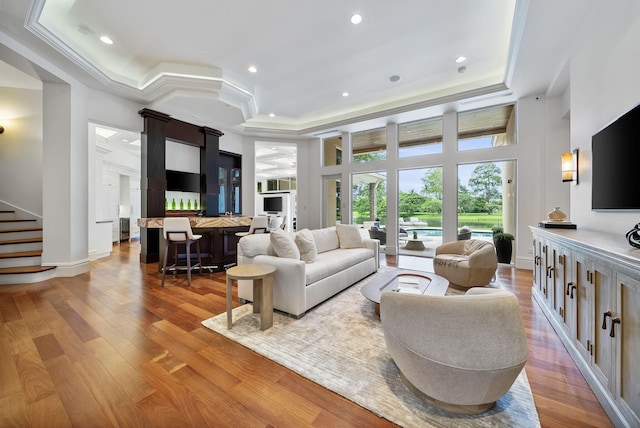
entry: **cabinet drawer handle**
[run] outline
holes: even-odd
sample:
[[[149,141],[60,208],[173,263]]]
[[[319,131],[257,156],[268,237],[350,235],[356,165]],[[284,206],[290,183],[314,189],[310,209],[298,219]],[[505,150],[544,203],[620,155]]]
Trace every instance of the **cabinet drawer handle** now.
[[[606,324],[607,317],[611,317],[611,311],[607,311],[603,313],[603,320],[602,329],[605,330],[606,330],[607,327]]]
[[[574,297],[574,291],[576,288],[576,287],[573,282],[569,282],[567,285],[567,290],[566,295],[570,296],[571,299],[575,298]]]
[[[549,278],[552,278],[554,273],[555,269],[554,267],[549,267],[548,270],[548,274]]]
[[[616,317],[611,319],[612,323],[610,333],[610,337],[615,337],[615,324],[620,324],[621,322],[620,318]]]

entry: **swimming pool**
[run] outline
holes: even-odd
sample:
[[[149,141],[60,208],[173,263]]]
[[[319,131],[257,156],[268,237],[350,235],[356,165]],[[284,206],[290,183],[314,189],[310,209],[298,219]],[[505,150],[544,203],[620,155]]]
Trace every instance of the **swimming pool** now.
[[[442,237],[442,228],[403,228],[410,236],[416,230],[418,237]],[[487,238],[493,235],[491,231],[484,231],[472,230],[472,238]]]

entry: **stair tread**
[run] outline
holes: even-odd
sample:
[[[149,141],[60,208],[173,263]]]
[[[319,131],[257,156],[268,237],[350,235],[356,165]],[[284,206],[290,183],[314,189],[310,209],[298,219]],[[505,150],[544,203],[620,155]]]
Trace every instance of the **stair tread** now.
[[[0,259],[16,258],[27,257],[32,257],[41,256],[42,254],[42,250],[34,250],[32,251],[13,252],[9,253],[0,253]]]
[[[0,219],[0,223],[5,223],[22,222],[36,222],[36,219]]]
[[[14,244],[31,243],[35,243],[42,242],[42,238],[26,238],[24,239],[8,240],[4,241],[0,241],[0,245],[10,245]]]
[[[40,231],[44,230],[41,228],[21,228],[17,229],[5,230],[0,230],[0,233],[4,233],[21,232],[25,232]]]
[[[36,273],[48,271],[57,268],[54,266],[25,266],[21,267],[12,267],[0,268],[0,275],[15,274],[32,273]]]

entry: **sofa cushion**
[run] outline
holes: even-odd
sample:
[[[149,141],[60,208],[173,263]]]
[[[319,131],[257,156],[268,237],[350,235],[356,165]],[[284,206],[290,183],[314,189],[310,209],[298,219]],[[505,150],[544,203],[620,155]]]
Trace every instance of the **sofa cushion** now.
[[[295,236],[295,242],[300,252],[300,259],[306,263],[311,263],[315,262],[317,255],[317,251],[314,239],[312,232],[308,229],[304,229],[297,232]]]
[[[270,232],[270,242],[278,257],[296,259],[300,259],[300,252],[294,241],[292,235],[287,232],[280,229],[276,229]]]
[[[360,228],[355,225],[350,225],[336,224],[336,229],[339,241],[340,249],[360,248],[364,248],[364,243],[362,237],[360,233]]]
[[[239,247],[245,257],[254,257],[258,255],[263,255],[267,254],[271,255],[275,255],[275,253],[271,247],[269,234],[253,234],[242,237],[239,241]]]
[[[312,230],[312,232],[316,246],[318,254],[328,251],[334,250],[340,248],[340,244],[337,235],[335,226],[325,228]]]
[[[335,274],[373,257],[373,250],[366,248],[357,248],[353,249],[339,249],[318,254],[315,263],[306,265],[305,267],[306,285],[308,285]]]

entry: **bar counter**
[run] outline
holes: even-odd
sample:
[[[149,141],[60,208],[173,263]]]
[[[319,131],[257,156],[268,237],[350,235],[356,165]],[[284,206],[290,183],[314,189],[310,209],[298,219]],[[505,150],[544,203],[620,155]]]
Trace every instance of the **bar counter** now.
[[[206,217],[190,216],[189,219],[192,229],[201,228],[224,227],[229,227],[250,226],[252,218],[240,216],[234,217]],[[155,218],[137,218],[137,224],[139,227],[150,228],[162,228],[163,226],[164,218],[160,217]]]
[[[240,238],[234,235],[238,232],[248,231],[251,221],[251,217],[238,216],[234,217],[210,217],[188,216],[194,234],[201,234],[200,245],[203,267],[212,271],[221,271],[236,263],[237,249],[237,243]],[[162,261],[164,256],[165,240],[161,231],[164,221],[163,217],[155,217],[151,218],[137,218],[138,227],[145,229],[149,232],[154,231],[156,233],[141,233],[141,254],[140,259],[142,263],[149,263],[158,262],[158,272],[162,270]],[[173,250],[169,250],[168,266],[173,263]],[[184,254],[184,246],[180,246],[179,253]],[[156,242],[143,242],[145,238]],[[195,244],[192,248],[192,254],[195,254]]]

